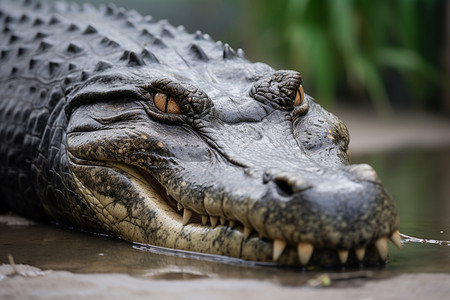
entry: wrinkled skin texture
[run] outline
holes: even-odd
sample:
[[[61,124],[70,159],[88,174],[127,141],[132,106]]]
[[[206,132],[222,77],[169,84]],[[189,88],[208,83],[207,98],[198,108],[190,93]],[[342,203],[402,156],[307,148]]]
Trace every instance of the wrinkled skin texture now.
[[[296,71],[277,71],[266,65],[248,61],[241,50],[237,51],[200,33],[190,34],[163,21],[157,22],[136,13],[110,7],[99,9],[61,4],[51,8],[33,1],[18,3],[0,2],[2,25],[0,83],[1,98],[0,149],[1,207],[36,219],[51,220],[95,232],[105,233],[132,241],[183,250],[223,255],[258,261],[277,261],[283,264],[314,264],[329,265],[356,262],[358,248],[367,250],[358,260],[368,263],[384,262],[386,255],[375,251],[376,240],[393,235],[399,227],[396,206],[369,165],[349,165],[347,128],[339,119],[322,108],[309,96],[300,94],[302,79]],[[160,105],[156,100],[158,93],[172,102]],[[314,249],[312,256],[297,254],[309,248]],[[274,241],[284,246],[273,248]]]

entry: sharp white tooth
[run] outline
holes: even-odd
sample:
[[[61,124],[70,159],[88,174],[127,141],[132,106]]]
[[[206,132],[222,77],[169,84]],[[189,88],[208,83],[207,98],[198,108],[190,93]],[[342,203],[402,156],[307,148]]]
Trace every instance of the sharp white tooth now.
[[[360,247],[362,248],[356,248],[355,251],[356,256],[359,261],[363,261],[365,255],[365,251],[366,251],[365,247]]]
[[[235,226],[235,221],[231,221],[233,220],[229,221],[229,227],[232,228]]]
[[[226,221],[226,219],[222,217],[220,217],[220,223],[221,225],[225,225]]]
[[[216,217],[210,216],[210,222],[212,227],[215,228],[218,222],[218,217]]]
[[[391,235],[390,239],[393,244],[394,244],[400,251],[402,247],[401,240],[401,236],[399,230],[397,230]]]
[[[246,240],[250,235],[252,231],[252,228],[250,227],[244,226],[244,236]]]
[[[299,260],[301,265],[306,265],[309,261],[312,255],[314,248],[314,247],[311,243],[307,242],[301,242],[297,244],[297,249]]]
[[[188,209],[184,209],[183,214],[183,225],[187,225],[192,215],[192,211]]]
[[[338,256],[341,263],[344,264],[346,263],[348,258],[349,252],[348,250],[341,250],[339,251],[338,252]]]
[[[277,261],[281,255],[284,250],[286,246],[287,245],[285,241],[279,239],[275,239],[273,245],[273,261]]]
[[[182,204],[178,202],[177,205],[178,210],[181,211],[182,207],[183,208]]]
[[[375,242],[375,246],[381,259],[381,260],[386,261],[386,260],[388,256],[388,242],[387,237],[381,237]]]
[[[208,216],[202,215],[202,223],[204,227],[206,225],[208,220]]]

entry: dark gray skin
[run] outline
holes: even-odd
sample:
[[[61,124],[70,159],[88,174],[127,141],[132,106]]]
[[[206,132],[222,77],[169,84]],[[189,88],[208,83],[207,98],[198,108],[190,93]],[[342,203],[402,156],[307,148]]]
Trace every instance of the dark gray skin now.
[[[26,0],[22,3],[0,1],[1,46],[0,69],[0,178],[3,183],[0,187],[1,207],[40,220],[50,220],[90,231],[105,233],[135,242],[191,251],[229,256],[258,261],[277,261],[282,264],[316,264],[325,265],[384,262],[387,258],[387,238],[400,247],[396,207],[370,165],[349,165],[348,133],[344,124],[302,91],[300,74],[293,71],[277,71],[264,64],[249,62],[240,49],[236,51],[202,33],[188,34],[182,27],[174,28],[165,21],[154,22],[151,18],[110,6],[99,9],[63,4],[49,7],[44,3]]]

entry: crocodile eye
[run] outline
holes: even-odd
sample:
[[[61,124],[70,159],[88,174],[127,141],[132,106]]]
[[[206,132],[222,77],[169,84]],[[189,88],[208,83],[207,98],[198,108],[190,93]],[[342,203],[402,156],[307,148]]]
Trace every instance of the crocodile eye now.
[[[181,111],[178,105],[174,99],[166,94],[159,92],[154,96],[154,103],[157,108],[163,112],[173,114],[181,114]]]
[[[294,106],[300,106],[298,105],[302,104],[304,97],[304,91],[302,85],[300,85],[296,93],[295,101],[294,102]]]

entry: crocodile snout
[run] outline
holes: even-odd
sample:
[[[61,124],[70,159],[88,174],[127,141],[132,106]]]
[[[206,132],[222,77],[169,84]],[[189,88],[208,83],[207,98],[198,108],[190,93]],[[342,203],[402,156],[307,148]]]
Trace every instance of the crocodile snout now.
[[[301,263],[305,264],[311,256],[314,249],[330,249],[337,252],[342,263],[346,262],[349,251],[353,251],[359,260],[363,260],[366,248],[375,246],[381,259],[385,260],[387,256],[386,244],[388,236],[392,238],[395,245],[400,246],[398,235],[398,222],[395,205],[385,190],[372,167],[366,164],[344,166],[339,169],[318,169],[314,171],[300,174],[283,170],[269,169],[263,172],[263,184],[268,190],[266,198],[255,202],[252,208],[254,218],[249,218],[256,230],[262,232],[269,238],[274,241],[274,259],[280,257],[283,249],[288,245],[297,246]],[[263,228],[257,224],[265,224]]]

